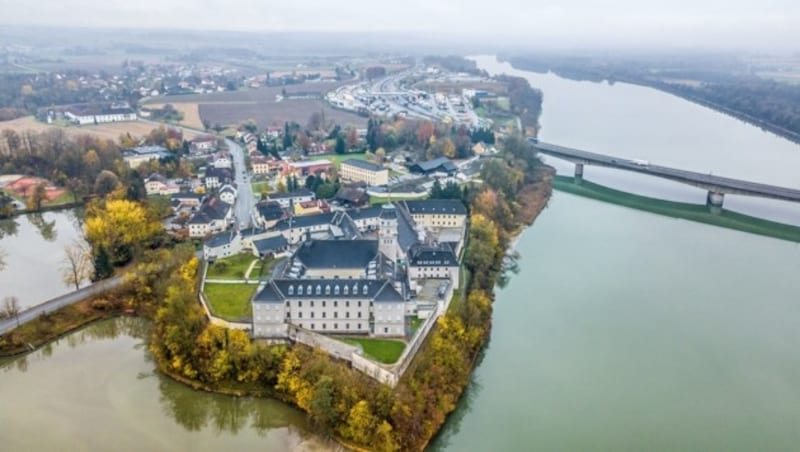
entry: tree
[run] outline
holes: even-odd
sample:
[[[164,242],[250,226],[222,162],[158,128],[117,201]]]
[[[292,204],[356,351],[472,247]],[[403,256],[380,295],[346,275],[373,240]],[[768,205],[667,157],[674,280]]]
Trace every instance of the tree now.
[[[282,142],[284,150],[291,148],[293,143],[292,137],[290,133],[289,126],[288,122],[285,122],[284,126],[283,143]]]
[[[354,128],[349,128],[347,132],[346,140],[346,144],[348,149],[352,149],[356,147],[358,143],[358,133],[356,129]]]
[[[287,187],[283,180],[282,180],[277,183],[276,191],[279,193],[286,193],[287,191]]]
[[[346,147],[345,140],[341,137],[343,136],[337,136],[336,138],[335,151],[336,154],[342,155],[346,153]]]
[[[76,241],[65,247],[65,256],[63,260],[62,275],[64,283],[69,286],[74,285],[76,291],[80,289],[81,282],[91,278],[94,274],[93,264],[90,249],[84,244]]]
[[[110,258],[106,249],[104,246],[100,246],[94,256],[94,271],[93,280],[96,281],[108,278],[113,275],[114,271]]]
[[[385,149],[381,147],[376,150],[374,155],[378,164],[381,165],[385,162],[386,153]]]
[[[10,318],[15,317],[17,321],[17,326],[19,326],[19,319],[18,315],[20,310],[18,298],[14,296],[6,296],[3,301],[3,309],[0,313],[3,318]]]
[[[145,208],[140,204],[122,199],[124,200],[108,200],[102,208],[93,208],[85,224],[87,239],[97,251],[101,245],[108,250],[114,263],[123,263],[130,259],[133,248],[142,246],[162,232],[163,227],[157,218],[151,218]]]
[[[29,210],[38,211],[40,210],[43,202],[47,199],[46,190],[46,183],[43,182],[36,185],[32,194],[26,202],[26,206]]]
[[[319,199],[328,199],[332,198],[336,195],[337,189],[336,185],[330,182],[326,182],[321,184],[317,187],[316,194]]]
[[[119,183],[119,179],[117,175],[112,172],[107,170],[104,170],[100,172],[95,181],[94,188],[94,192],[99,196],[104,197],[116,189]]]
[[[312,421],[317,427],[327,432],[332,428],[337,416],[335,408],[334,391],[334,381],[329,375],[322,375],[313,388],[313,394],[309,403],[309,414]]]
[[[321,112],[314,112],[310,115],[307,126],[308,130],[313,131],[321,130],[324,126],[324,114]]]
[[[256,133],[258,129],[258,127],[254,119],[248,119],[247,121],[242,124],[242,126],[244,130],[250,133]]]

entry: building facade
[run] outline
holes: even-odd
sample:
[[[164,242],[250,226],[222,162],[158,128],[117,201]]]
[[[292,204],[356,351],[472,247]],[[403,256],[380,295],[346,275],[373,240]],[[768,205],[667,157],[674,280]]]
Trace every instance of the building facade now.
[[[363,182],[369,185],[378,186],[383,185],[387,185],[389,180],[389,170],[373,163],[361,160],[349,159],[341,163],[339,171],[340,178],[346,181],[355,182]]]

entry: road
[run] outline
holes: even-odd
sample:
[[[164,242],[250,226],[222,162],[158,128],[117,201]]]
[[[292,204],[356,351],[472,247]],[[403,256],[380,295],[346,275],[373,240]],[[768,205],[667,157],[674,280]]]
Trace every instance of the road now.
[[[252,218],[256,202],[249,179],[247,172],[247,168],[245,164],[244,151],[240,145],[229,139],[225,140],[231,154],[234,168],[234,178],[237,189],[237,197],[235,207],[236,224],[238,228],[244,229],[253,225]]]
[[[118,276],[107,280],[104,280],[79,290],[47,301],[43,303],[20,312],[18,317],[0,321],[0,335],[4,334],[20,325],[27,323],[37,318],[44,313],[48,313],[83,300],[119,286],[124,282],[124,276]]]

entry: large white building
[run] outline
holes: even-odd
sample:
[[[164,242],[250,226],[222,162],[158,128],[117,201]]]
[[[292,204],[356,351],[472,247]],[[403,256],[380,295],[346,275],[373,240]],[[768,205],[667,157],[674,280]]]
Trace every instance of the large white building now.
[[[138,118],[136,112],[125,102],[120,104],[90,105],[73,105],[64,110],[64,116],[74,123],[80,125],[84,125],[115,122],[126,121],[134,121]]]
[[[437,280],[436,284],[452,287],[459,285],[459,256],[465,232],[467,210],[459,200],[426,200],[426,208],[416,205],[418,224],[405,202],[360,210],[340,211],[304,217],[291,217],[278,221],[267,234],[278,232],[283,236],[285,245],[295,244],[296,248],[282,272],[260,286],[253,300],[253,334],[258,337],[286,338],[288,324],[322,333],[345,334],[366,334],[374,336],[403,336],[405,332],[405,308],[412,294],[417,294],[428,280]],[[436,224],[441,220],[460,226],[442,227],[454,233],[438,237],[450,237],[452,241],[439,241],[433,238],[433,231],[422,224]]]
[[[363,182],[369,185],[378,186],[383,185],[387,185],[389,180],[389,170],[373,163],[362,160],[353,159],[349,159],[341,163],[339,171],[339,177],[345,181],[358,182]]]

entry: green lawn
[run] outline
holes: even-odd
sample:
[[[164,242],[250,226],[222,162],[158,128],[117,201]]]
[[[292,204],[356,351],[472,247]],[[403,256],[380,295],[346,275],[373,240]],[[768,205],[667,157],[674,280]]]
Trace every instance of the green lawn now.
[[[254,293],[258,286],[255,284],[234,284],[206,283],[204,289],[204,293],[209,304],[209,307],[214,314],[225,319],[233,321],[252,318],[252,313],[250,301]]]
[[[269,190],[271,190],[267,181],[262,181],[260,182],[255,182],[251,183],[252,190],[254,194],[259,195],[263,192],[265,188]]]
[[[70,192],[66,191],[64,193],[50,201],[46,204],[52,206],[71,203],[75,202],[74,196]]]
[[[415,333],[424,322],[426,320],[416,317],[410,317],[409,319],[409,323],[410,333],[412,337]]]
[[[272,257],[268,257],[262,264],[260,271],[259,276],[263,278],[270,277],[273,268],[276,263],[283,259],[276,259]],[[254,276],[255,268],[253,273],[251,273],[251,277]]]
[[[244,279],[245,274],[251,263],[258,259],[251,254],[245,253],[223,259],[219,259],[215,263],[210,265],[207,274],[207,279]]]
[[[337,154],[316,155],[308,158],[311,160],[317,160],[326,159],[330,161],[338,168],[342,161],[351,159],[360,160],[367,160],[366,153],[350,153],[341,155]]]
[[[393,340],[365,338],[338,338],[342,341],[354,345],[360,345],[366,355],[375,360],[382,363],[389,364],[396,362],[405,348],[405,343],[401,341]]]

